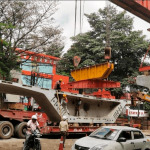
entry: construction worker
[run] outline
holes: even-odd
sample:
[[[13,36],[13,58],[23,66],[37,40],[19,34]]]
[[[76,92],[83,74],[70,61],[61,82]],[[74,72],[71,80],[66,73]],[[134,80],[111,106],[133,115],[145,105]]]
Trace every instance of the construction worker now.
[[[61,100],[61,106],[62,104],[64,108],[69,115],[69,109],[68,111],[67,106],[68,100],[66,94],[63,94],[63,98]]]
[[[24,144],[24,148],[25,148],[28,143],[30,139],[30,137],[33,131],[37,129],[40,131],[39,123],[37,121],[37,116],[35,115],[33,115],[31,119],[31,120],[28,121],[27,124],[26,139]],[[25,149],[23,149],[23,150],[24,150]]]
[[[63,147],[65,148],[64,144],[65,144],[66,137],[69,127],[68,129],[68,124],[66,120],[67,120],[67,117],[65,116],[64,115],[62,119],[64,120],[60,122],[59,127],[61,136],[63,136]]]
[[[25,98],[22,94],[20,97],[20,102],[23,103],[24,98]]]
[[[75,116],[77,116],[77,113],[79,117],[80,115],[80,108],[81,102],[81,98],[77,98],[75,106]]]
[[[61,89],[61,85],[62,79],[59,79],[55,84],[54,89],[60,91]]]

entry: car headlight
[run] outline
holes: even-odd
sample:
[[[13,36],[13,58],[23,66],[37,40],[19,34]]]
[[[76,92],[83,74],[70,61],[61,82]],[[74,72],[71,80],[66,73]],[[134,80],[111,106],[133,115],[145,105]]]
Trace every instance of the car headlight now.
[[[96,146],[90,149],[91,150],[102,150],[104,148]]]
[[[97,145],[92,148],[89,150],[104,150],[102,149],[108,145]]]

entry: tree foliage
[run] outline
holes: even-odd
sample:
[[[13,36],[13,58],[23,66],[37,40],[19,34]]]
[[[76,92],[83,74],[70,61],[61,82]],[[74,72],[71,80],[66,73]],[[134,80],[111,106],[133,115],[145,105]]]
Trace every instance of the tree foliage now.
[[[64,39],[62,36],[62,29],[58,26],[56,25],[54,20],[53,15],[57,10],[58,1],[54,1],[15,1],[8,0],[4,1],[0,1],[0,20],[1,24],[0,29],[0,38],[3,42],[3,46],[1,46],[0,51],[0,53],[1,57],[5,57],[6,62],[12,62],[11,64],[11,68],[15,68],[16,64],[15,62],[13,67],[14,55],[14,51],[16,48],[20,48],[25,50],[26,51],[30,50],[32,51],[39,52],[43,51],[46,52],[52,49],[57,51],[57,57],[59,52],[60,54],[61,49],[64,45]],[[6,72],[3,70],[0,72],[4,75],[2,71]],[[2,66],[6,64],[4,63],[3,62]],[[19,55],[18,52],[16,55],[20,56]],[[51,53],[53,55],[52,50]]]
[[[9,41],[7,42],[1,38],[2,36],[1,34],[0,37],[0,77],[1,79],[10,80],[11,78],[10,74],[10,70],[14,69],[16,70],[20,70],[18,60],[19,57],[16,55],[14,54],[16,53],[9,53],[7,50],[7,48],[11,49],[12,47],[11,48],[11,43]],[[15,27],[16,26],[12,26],[9,22],[9,24],[0,23],[0,32],[1,30],[14,29]]]
[[[45,54],[50,55],[57,57],[61,57],[62,51],[64,48],[64,46],[60,47],[56,45],[53,45],[47,49],[47,53]]]
[[[106,29],[106,17],[110,16],[109,17],[109,28],[110,32],[109,36],[110,40],[110,46],[112,49],[112,55],[111,62],[114,63],[114,70],[109,77],[109,80],[117,81],[121,81],[121,88],[111,89],[111,91],[115,93],[122,94],[123,88],[129,85],[133,87],[137,86],[134,84],[136,75],[139,75],[138,69],[140,65],[142,56],[144,55],[148,46],[148,41],[145,40],[145,35],[142,34],[142,31],[137,31],[133,30],[133,18],[132,18],[126,14],[126,11],[118,12],[115,7],[109,6],[109,11],[107,11],[107,8],[101,9],[100,8],[98,12],[89,14],[85,14],[90,25],[91,30],[85,33],[72,37],[73,43],[70,50],[65,54],[61,60],[58,65],[58,72],[65,75],[69,75],[70,70],[74,69],[72,61],[72,58],[76,55],[81,57],[81,61],[78,68],[99,64],[105,62],[104,57],[104,49],[106,45],[106,38],[107,34]]]

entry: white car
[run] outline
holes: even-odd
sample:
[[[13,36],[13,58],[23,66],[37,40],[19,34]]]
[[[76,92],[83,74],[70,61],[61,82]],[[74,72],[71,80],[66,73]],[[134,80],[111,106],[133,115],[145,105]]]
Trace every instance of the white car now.
[[[76,140],[73,146],[72,145],[72,150],[150,150],[150,137],[145,136],[139,129],[123,126],[103,126],[103,127],[96,130],[88,136],[80,139]]]

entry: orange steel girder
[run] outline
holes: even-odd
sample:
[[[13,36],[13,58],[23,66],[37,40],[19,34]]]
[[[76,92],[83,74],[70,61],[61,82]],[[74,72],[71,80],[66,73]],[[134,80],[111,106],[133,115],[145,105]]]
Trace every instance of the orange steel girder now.
[[[109,74],[113,71],[114,67],[114,65],[115,64],[111,63],[106,62],[106,63],[96,65],[88,67],[78,69],[71,71],[71,76],[77,81],[86,80],[91,79],[89,80],[94,79],[101,79],[108,78]]]
[[[108,0],[115,4],[130,12],[144,20],[148,22],[149,24],[150,22],[150,1],[148,0]]]

